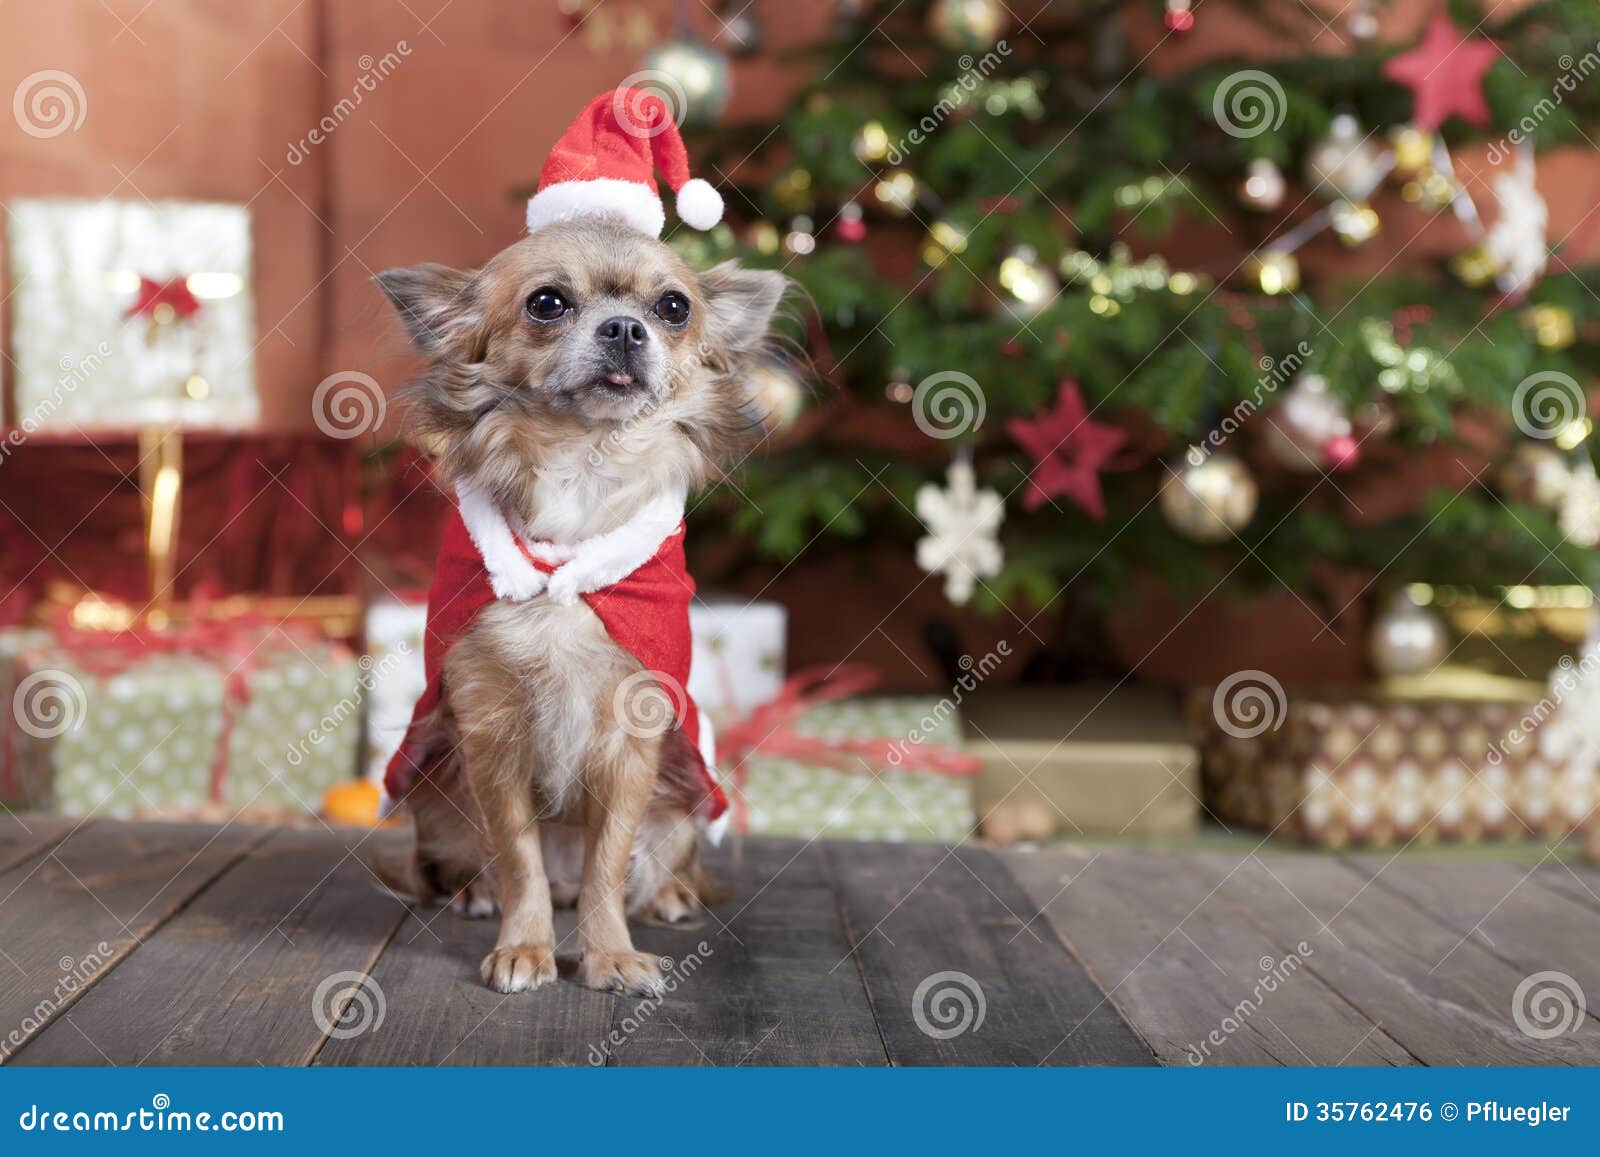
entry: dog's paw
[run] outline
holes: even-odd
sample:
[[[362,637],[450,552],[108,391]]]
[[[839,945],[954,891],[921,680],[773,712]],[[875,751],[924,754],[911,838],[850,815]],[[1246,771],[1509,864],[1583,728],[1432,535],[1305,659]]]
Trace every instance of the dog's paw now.
[[[507,994],[536,989],[555,980],[558,974],[553,946],[522,944],[496,948],[482,961],[481,972],[484,983],[495,991]]]
[[[651,900],[647,909],[648,916],[664,924],[680,924],[690,921],[697,913],[698,905],[686,888],[675,882],[669,882],[661,888]]]
[[[585,953],[579,967],[579,981],[590,988],[639,996],[657,996],[662,994],[664,977],[660,958],[649,953],[626,952],[622,953]]]
[[[498,910],[498,904],[488,881],[481,877],[470,882],[450,897],[449,906],[454,913],[469,919],[484,919],[495,915]]]

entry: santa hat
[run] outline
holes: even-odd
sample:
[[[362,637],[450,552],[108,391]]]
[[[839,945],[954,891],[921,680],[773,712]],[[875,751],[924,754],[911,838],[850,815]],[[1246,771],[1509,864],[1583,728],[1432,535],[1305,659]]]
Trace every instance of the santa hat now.
[[[694,229],[709,230],[722,219],[723,199],[707,181],[690,177],[687,153],[666,101],[655,91],[633,88],[620,88],[597,97],[586,106],[554,146],[541,172],[539,188],[526,207],[529,232],[559,221],[602,216],[620,218],[651,236],[659,237],[666,219],[654,176],[657,169],[675,194],[678,216]]]

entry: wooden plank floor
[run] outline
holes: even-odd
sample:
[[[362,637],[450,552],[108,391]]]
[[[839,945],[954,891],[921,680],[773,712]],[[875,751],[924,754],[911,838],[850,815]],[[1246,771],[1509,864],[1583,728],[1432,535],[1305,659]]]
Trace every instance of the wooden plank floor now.
[[[376,853],[404,845],[402,834],[78,821],[0,814],[0,1057],[10,1064],[566,1065],[1229,1065],[1600,1064],[1600,1029],[1586,996],[1600,996],[1600,871],[1561,864],[1270,853],[1160,853],[1121,847],[1063,846],[1040,850],[748,840],[714,854],[712,866],[731,894],[695,927],[638,927],[638,945],[667,958],[669,992],[657,1002],[595,993],[573,984],[572,916],[559,916],[563,982],[533,994],[501,997],[478,982],[478,962],[493,943],[496,927],[439,909],[412,911],[380,890],[369,866]]]

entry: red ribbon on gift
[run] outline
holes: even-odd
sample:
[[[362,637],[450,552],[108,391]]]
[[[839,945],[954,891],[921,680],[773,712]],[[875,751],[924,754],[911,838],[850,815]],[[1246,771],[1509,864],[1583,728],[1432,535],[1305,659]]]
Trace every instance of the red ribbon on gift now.
[[[124,316],[130,318],[142,316],[153,317],[159,307],[166,306],[172,309],[178,319],[187,320],[200,312],[202,304],[189,288],[185,275],[164,281],[160,281],[141,275],[139,289],[134,302]]]
[[[228,752],[233,724],[239,712],[249,703],[252,679],[263,652],[270,654],[294,643],[294,635],[307,642],[317,636],[304,625],[256,616],[240,616],[220,621],[199,618],[157,631],[138,626],[118,632],[80,628],[63,619],[51,625],[55,640],[45,646],[71,650],[75,663],[92,675],[106,679],[130,670],[135,664],[154,655],[180,654],[226,663],[221,724],[211,766],[209,790],[212,803],[222,804],[228,766]]]
[[[717,733],[718,763],[727,767],[738,789],[734,794],[735,822],[741,832],[748,829],[748,817],[743,795],[747,759],[756,754],[845,770],[876,774],[888,770],[907,769],[957,777],[974,775],[983,767],[980,759],[961,750],[911,736],[896,739],[884,738],[825,737],[797,732],[793,725],[798,718],[820,704],[859,695],[878,685],[879,672],[861,663],[804,668],[785,681],[777,696]]]

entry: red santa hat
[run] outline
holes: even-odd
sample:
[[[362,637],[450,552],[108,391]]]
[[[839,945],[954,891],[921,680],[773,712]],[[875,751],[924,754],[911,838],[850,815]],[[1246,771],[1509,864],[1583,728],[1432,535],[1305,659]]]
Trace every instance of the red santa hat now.
[[[723,199],[708,182],[690,176],[687,153],[666,101],[660,94],[646,89],[620,88],[596,97],[585,107],[554,146],[541,172],[539,188],[526,207],[529,232],[558,221],[604,216],[620,218],[651,236],[659,237],[666,219],[654,176],[657,170],[676,195],[677,213],[685,223],[698,230],[709,230],[722,219]]]

